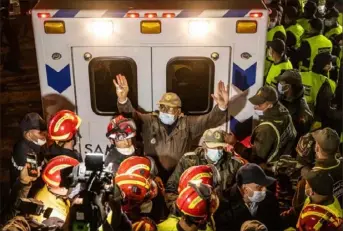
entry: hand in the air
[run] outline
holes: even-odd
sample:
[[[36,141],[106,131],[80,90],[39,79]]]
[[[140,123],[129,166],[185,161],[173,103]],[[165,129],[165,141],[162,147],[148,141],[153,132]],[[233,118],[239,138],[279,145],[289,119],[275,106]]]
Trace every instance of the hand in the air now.
[[[214,100],[218,105],[220,108],[225,109],[228,107],[229,99],[229,86],[228,84],[225,88],[224,82],[220,81],[219,80],[215,94],[213,94],[211,95]]]
[[[116,76],[116,81],[114,78],[113,81],[114,85],[116,89],[116,92],[119,102],[124,102],[126,99],[129,91],[129,87],[127,82],[126,77],[120,74]]]

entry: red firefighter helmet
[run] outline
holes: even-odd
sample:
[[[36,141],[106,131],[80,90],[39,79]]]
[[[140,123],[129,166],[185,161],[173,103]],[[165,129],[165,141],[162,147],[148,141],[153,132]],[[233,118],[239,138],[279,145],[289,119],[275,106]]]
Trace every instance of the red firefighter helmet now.
[[[181,191],[176,201],[177,208],[184,214],[192,217],[193,218],[199,219],[199,222],[202,223],[206,222],[208,217],[210,217],[217,209],[219,205],[219,199],[217,195],[213,192],[211,186],[201,183],[191,184]]]
[[[145,201],[150,200],[156,196],[156,191],[154,186],[152,186],[152,181],[148,180],[142,176],[134,174],[120,174],[122,175],[117,175],[114,180],[114,183],[118,185],[118,186],[124,194],[124,200],[128,201],[131,204],[139,204],[144,202]]]
[[[128,158],[123,161],[122,162],[119,167],[116,174],[118,175],[123,174],[135,174],[140,175],[148,179],[152,176],[158,175],[157,174],[157,168],[156,168],[154,160],[150,157],[133,156]]]
[[[82,119],[73,112],[68,110],[62,110],[58,112],[51,118],[51,119],[48,126],[48,131],[50,139],[56,141],[67,141],[73,138],[81,124]]]
[[[108,124],[106,136],[107,138],[112,139],[116,141],[119,141],[135,137],[136,133],[136,126],[133,120],[131,119],[126,118],[120,115],[110,121],[110,123]]]
[[[319,230],[323,231],[342,230],[343,226],[343,219],[335,214],[335,212],[330,210],[324,206],[313,204],[309,204],[303,208],[299,217],[297,225],[297,230],[304,231],[315,231]]]
[[[197,166],[193,166],[184,171],[180,178],[179,183],[178,190],[179,194],[183,189],[187,187],[189,182],[192,181],[199,181],[202,183],[207,184],[213,187],[214,188],[218,186],[220,182],[220,175],[218,171],[215,166],[211,165],[201,165]]]
[[[62,155],[55,157],[49,161],[44,169],[42,176],[43,181],[50,187],[54,188],[58,188],[60,184],[61,180],[60,170],[69,167],[75,166],[79,164],[79,161],[71,157],[65,155]]]
[[[134,223],[133,222],[132,229],[134,231],[157,231],[157,226],[155,222],[151,219],[147,217],[142,217],[140,220]]]

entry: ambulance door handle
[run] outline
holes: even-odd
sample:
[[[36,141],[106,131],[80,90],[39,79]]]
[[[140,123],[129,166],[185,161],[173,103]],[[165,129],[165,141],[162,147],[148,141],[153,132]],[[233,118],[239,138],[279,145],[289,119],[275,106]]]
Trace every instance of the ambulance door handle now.
[[[86,52],[85,54],[84,52],[84,57],[85,61],[90,61],[92,58],[92,54],[88,52]]]

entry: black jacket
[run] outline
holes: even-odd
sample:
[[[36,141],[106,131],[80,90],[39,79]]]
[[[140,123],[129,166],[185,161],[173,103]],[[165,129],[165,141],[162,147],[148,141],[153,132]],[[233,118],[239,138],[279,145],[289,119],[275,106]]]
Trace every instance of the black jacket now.
[[[53,158],[60,155],[66,155],[73,158],[79,160],[77,161],[82,162],[82,158],[81,154],[74,150],[67,149],[62,147],[58,145],[54,142],[49,148],[49,150],[46,156],[45,157],[47,160],[48,161]]]
[[[13,149],[13,151],[11,161],[12,162],[10,171],[10,175],[11,185],[15,182],[20,173],[21,169],[26,165],[27,161],[27,156],[28,154],[35,155],[37,158],[38,164],[40,167],[43,163],[44,158],[43,157],[46,150],[45,148],[35,144],[34,143],[29,141],[24,138],[21,139],[21,140],[16,143]]]
[[[244,201],[240,192],[237,185],[234,185],[231,189],[227,191],[224,195],[226,202],[221,202],[219,207],[214,216],[217,231],[239,231],[241,226],[245,221],[250,220],[257,220],[261,222],[267,226],[268,230],[282,230],[279,207],[276,197],[268,190],[266,194],[266,197],[263,201],[259,203],[257,211],[255,216],[252,216]]]
[[[137,156],[136,152],[135,152],[131,155],[124,155],[117,151],[116,147],[113,145],[112,145],[108,154],[105,159],[105,163],[104,161],[105,166],[107,166],[111,163],[113,164],[112,167],[113,174],[114,173],[116,173],[118,169],[121,162],[128,158],[133,156]]]
[[[292,118],[293,124],[297,132],[297,136],[296,140],[307,133],[310,129],[313,121],[313,116],[311,111],[304,97],[304,91],[302,87],[300,91],[295,93],[293,97],[287,97],[287,98],[282,95],[280,97],[280,101],[288,110]]]

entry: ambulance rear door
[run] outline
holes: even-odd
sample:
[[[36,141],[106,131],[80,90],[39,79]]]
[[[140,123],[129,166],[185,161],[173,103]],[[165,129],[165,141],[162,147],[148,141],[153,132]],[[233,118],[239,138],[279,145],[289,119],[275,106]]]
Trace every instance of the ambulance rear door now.
[[[186,114],[195,115],[205,114],[212,110],[214,104],[211,96],[215,91],[217,83],[221,80],[226,84],[230,83],[231,61],[231,47],[152,47],[153,98],[153,102],[158,102],[163,93],[168,92],[174,92],[178,94],[182,101],[182,109]],[[155,111],[158,106],[154,103],[153,107]]]
[[[135,108],[139,107],[146,111],[152,111],[151,66],[151,47],[72,47],[73,67],[75,82],[75,94],[77,113],[82,119],[82,123],[80,129],[80,133],[82,137],[80,145],[81,153],[83,154],[91,152],[101,152],[107,155],[110,142],[106,137],[107,127],[109,122],[113,115],[118,114],[117,103],[117,98],[113,81],[118,73],[126,76],[130,88],[128,96]]]

